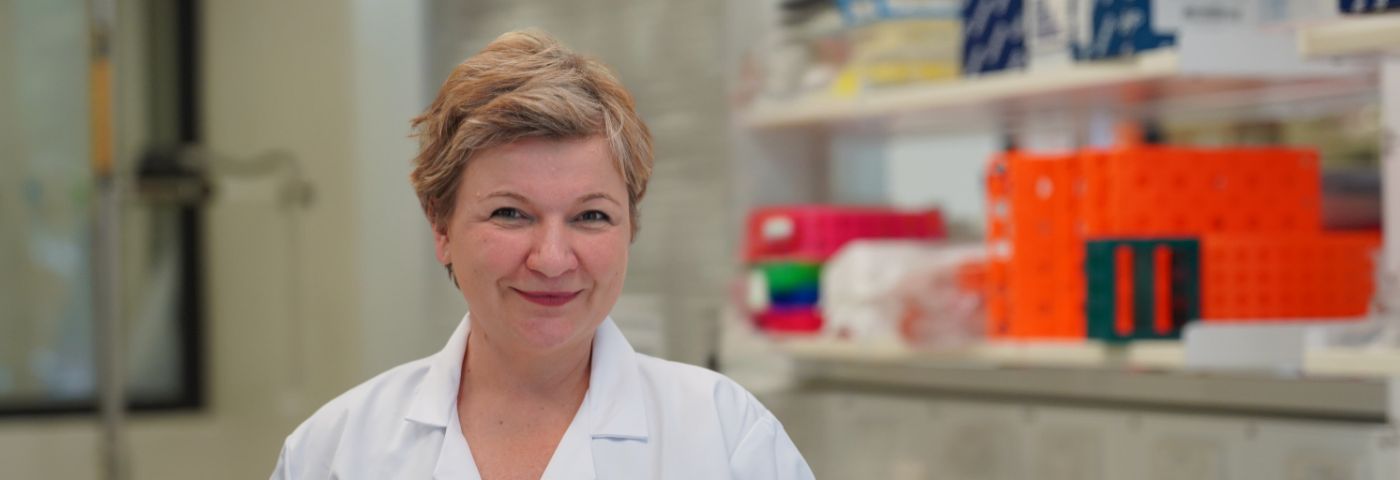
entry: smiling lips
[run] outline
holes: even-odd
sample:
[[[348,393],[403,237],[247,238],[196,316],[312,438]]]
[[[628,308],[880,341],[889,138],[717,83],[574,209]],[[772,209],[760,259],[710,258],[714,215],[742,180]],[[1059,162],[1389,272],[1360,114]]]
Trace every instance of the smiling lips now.
[[[578,296],[582,291],[527,291],[516,289],[512,289],[525,299],[537,304],[551,307],[564,305]]]

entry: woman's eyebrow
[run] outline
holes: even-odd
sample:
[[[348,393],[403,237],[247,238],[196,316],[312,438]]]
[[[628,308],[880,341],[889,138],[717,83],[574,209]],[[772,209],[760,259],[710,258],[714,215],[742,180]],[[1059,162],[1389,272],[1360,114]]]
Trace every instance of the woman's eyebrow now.
[[[502,191],[497,191],[487,194],[484,198],[490,198],[503,197],[512,199],[524,203],[529,203],[527,198],[520,194],[510,191],[500,190]]]
[[[623,205],[620,202],[605,193],[599,192],[587,194],[579,198],[578,203],[584,203],[592,200],[599,199],[606,200],[619,206]]]

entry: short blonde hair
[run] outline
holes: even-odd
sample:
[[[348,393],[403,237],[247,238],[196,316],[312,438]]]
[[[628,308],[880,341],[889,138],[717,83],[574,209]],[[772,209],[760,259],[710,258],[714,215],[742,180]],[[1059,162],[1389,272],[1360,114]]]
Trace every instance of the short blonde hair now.
[[[453,69],[430,107],[410,122],[421,145],[409,179],[434,230],[444,231],[453,212],[460,178],[471,156],[476,152],[531,137],[570,139],[599,135],[607,139],[627,189],[633,236],[639,228],[637,205],[644,196],[653,165],[652,135],[636,113],[633,98],[603,63],[575,53],[544,32],[526,30],[505,33]]]

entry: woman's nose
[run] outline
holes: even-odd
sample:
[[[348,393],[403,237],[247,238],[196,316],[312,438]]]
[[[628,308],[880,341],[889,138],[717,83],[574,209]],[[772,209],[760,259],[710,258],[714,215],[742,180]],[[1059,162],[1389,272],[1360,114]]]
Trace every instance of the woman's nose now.
[[[577,268],[578,260],[571,247],[568,240],[568,231],[566,226],[555,222],[544,222],[540,227],[535,238],[535,245],[526,262],[527,268],[549,278],[559,277]]]

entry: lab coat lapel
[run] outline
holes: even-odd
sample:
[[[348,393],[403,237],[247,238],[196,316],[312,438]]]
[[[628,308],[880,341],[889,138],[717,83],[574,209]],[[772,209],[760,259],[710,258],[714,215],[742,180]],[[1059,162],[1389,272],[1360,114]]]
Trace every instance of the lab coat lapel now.
[[[589,391],[585,397],[591,419],[591,434],[594,439],[603,438],[635,440],[645,442],[649,436],[647,410],[642,380],[635,352],[610,317],[600,325],[595,334]]]
[[[646,391],[638,364],[638,356],[610,317],[601,324],[595,336],[590,385],[584,407],[590,416],[592,460],[596,465],[594,474],[606,478],[653,478],[657,474],[651,449],[650,429]]]
[[[597,478],[594,463],[594,453],[591,443],[591,436],[588,430],[590,423],[589,416],[588,400],[587,396],[556,448],[542,477],[544,479],[579,479],[592,480]]]
[[[470,328],[470,317],[468,313],[455,329],[444,348],[432,357],[429,369],[414,392],[405,420],[440,429],[443,433],[437,459],[433,472],[433,478],[450,479],[481,479],[460,426],[456,410],[456,400],[460,380],[461,364],[465,354],[466,341]]]
[[[467,313],[455,329],[444,348],[432,357],[429,369],[415,390],[405,419],[428,426],[445,427],[449,421],[449,415],[454,413],[460,379],[461,367],[465,352],[467,338],[470,328],[470,317]]]
[[[606,318],[595,333],[590,370],[589,388],[576,416],[557,448],[543,477],[549,479],[598,479],[596,464],[602,461],[607,472],[643,472],[652,470],[645,449],[649,436],[644,392],[635,353],[611,318]],[[616,478],[646,478],[645,475],[627,475]]]
[[[480,480],[480,473],[477,468],[469,447],[461,430],[460,423],[455,408],[450,408],[449,413],[449,424],[445,427],[445,431],[437,462],[433,471],[433,478],[447,480]]]

